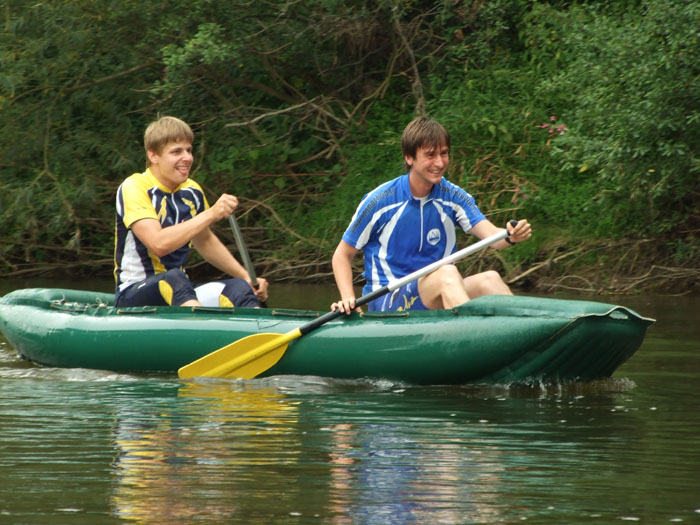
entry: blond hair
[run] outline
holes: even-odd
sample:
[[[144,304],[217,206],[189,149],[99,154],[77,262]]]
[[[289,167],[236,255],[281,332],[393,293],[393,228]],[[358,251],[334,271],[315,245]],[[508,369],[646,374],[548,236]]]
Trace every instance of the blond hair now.
[[[417,150],[423,148],[439,148],[443,146],[450,148],[450,137],[449,133],[442,125],[435,121],[426,117],[418,117],[411,121],[406,127],[403,132],[401,140],[402,154],[406,157],[416,158]],[[406,163],[406,168],[408,171],[410,167]]]
[[[144,134],[144,145],[146,152],[152,151],[160,154],[166,145],[173,142],[183,141],[194,142],[194,134],[189,125],[183,121],[175,117],[169,116],[164,116],[149,124]],[[147,167],[151,165],[147,154]]]

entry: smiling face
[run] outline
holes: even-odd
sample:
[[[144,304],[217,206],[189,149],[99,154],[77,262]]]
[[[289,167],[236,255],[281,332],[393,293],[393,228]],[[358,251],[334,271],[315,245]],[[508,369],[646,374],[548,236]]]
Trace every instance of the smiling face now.
[[[449,163],[449,147],[445,144],[438,146],[421,147],[417,149],[415,157],[405,156],[405,161],[409,168],[409,182],[412,192],[415,197],[424,197],[428,195],[432,189],[433,185],[440,183]]]
[[[184,140],[173,142],[169,142],[158,152],[149,149],[147,153],[151,171],[161,184],[173,191],[181,184],[187,180],[193,161],[193,151],[191,142]]]

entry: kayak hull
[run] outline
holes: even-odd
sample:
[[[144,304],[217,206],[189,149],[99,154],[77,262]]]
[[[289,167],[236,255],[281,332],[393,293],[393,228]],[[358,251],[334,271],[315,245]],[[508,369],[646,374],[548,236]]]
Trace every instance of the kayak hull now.
[[[514,382],[591,380],[611,376],[640,346],[652,321],[624,307],[602,303],[517,296],[486,296],[451,310],[353,314],[330,322],[291,342],[279,362],[265,372],[265,376],[285,374],[348,378],[381,378],[416,384],[510,383]],[[0,329],[21,356],[42,366],[100,369],[123,372],[156,372],[173,373],[186,364],[248,335],[259,333],[285,334],[320,316],[323,312],[271,309],[156,307],[114,308],[112,294],[60,289],[23,289],[0,298]]]

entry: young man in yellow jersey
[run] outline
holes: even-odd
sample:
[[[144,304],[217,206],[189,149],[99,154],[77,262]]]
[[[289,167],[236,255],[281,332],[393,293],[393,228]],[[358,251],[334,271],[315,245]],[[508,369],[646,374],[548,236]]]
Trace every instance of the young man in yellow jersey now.
[[[211,208],[200,185],[189,177],[193,162],[193,149],[194,135],[190,127],[179,118],[165,116],[151,123],[146,129],[144,142],[147,158],[146,172],[130,175],[119,187],[116,200],[117,211],[115,253],[116,306],[202,305],[257,307],[268,298],[268,282],[258,277],[258,290],[254,289],[245,268],[238,262],[210,228],[213,223],[228,218],[238,206],[238,199],[233,195],[223,193]],[[205,260],[232,277],[201,289],[199,293],[187,276],[185,266],[191,247],[195,248]]]

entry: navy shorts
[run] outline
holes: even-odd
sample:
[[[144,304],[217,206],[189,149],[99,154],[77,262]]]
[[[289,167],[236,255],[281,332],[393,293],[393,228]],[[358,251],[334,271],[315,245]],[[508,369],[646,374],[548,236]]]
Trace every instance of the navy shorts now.
[[[114,305],[120,307],[141,306],[178,306],[187,301],[199,299],[197,291],[185,273],[177,269],[172,269],[165,272],[153,275],[140,282],[133,284],[117,295]],[[232,278],[215,284],[220,285],[217,289],[216,304],[210,304],[200,300],[203,305],[218,306],[260,307],[260,304],[256,295],[246,281],[242,279]]]
[[[368,311],[394,311],[425,310],[429,309],[423,303],[419,295],[417,281],[413,281],[389,293],[372,301],[368,305]]]
[[[245,307],[256,308],[262,305],[253,290],[246,280],[238,278],[232,278],[226,280],[207,283],[203,285],[198,286],[195,290],[198,299],[203,306],[236,307]]]

